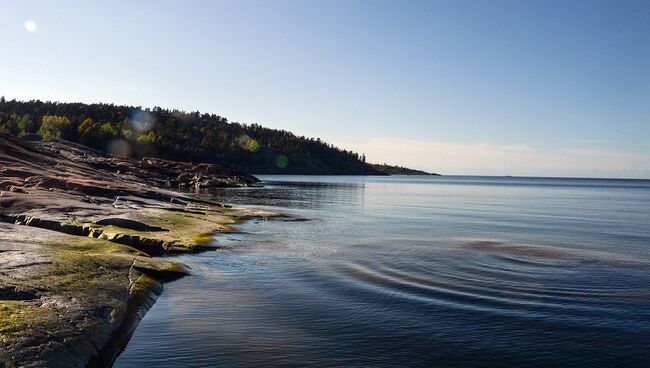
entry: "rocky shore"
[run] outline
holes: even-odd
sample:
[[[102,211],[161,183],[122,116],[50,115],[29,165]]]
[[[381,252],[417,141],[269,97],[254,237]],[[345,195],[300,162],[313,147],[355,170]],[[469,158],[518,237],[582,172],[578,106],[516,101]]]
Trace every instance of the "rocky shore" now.
[[[183,264],[153,257],[212,249],[214,234],[230,230],[230,225],[251,217],[273,217],[272,213],[235,208],[203,199],[188,192],[214,187],[254,185],[256,178],[213,164],[193,164],[157,159],[133,159],[109,157],[88,148],[63,141],[40,142],[24,140],[8,135],[0,135],[0,367],[108,367],[128,341],[136,326],[160,293],[165,282],[191,273]]]

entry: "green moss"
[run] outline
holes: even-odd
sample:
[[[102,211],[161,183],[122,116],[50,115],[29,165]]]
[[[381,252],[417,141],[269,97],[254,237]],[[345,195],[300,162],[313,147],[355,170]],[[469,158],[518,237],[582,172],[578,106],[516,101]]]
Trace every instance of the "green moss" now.
[[[213,241],[216,234],[220,232],[226,232],[234,230],[229,225],[239,223],[240,221],[220,213],[212,213],[200,214],[166,211],[153,221],[149,221],[151,225],[164,227],[170,230],[167,236],[170,240],[177,240],[186,247],[191,250],[196,246],[202,246],[207,245]]]
[[[25,301],[0,301],[0,341],[6,343],[13,339],[28,336],[31,331],[40,327],[45,323],[56,317],[56,315],[53,310],[47,307],[40,307]]]
[[[144,288],[149,289],[155,287],[159,285],[159,282],[158,282],[149,276],[145,274],[143,274],[136,280],[135,284]]]
[[[132,289],[132,293],[137,294],[147,294],[151,292],[160,293],[161,289],[161,285],[160,282],[151,277],[146,274],[142,274],[134,283]]]
[[[203,234],[199,234],[192,237],[193,242],[200,246],[206,245],[210,243],[214,240],[215,233],[201,233]]]
[[[113,225],[101,226],[94,225],[94,229],[101,232],[99,239],[111,239],[118,235],[126,235],[132,237],[140,238],[144,240],[151,239],[172,244],[175,252],[185,250],[193,251],[212,242],[216,233],[234,230],[229,225],[238,223],[242,220],[229,217],[219,212],[193,213],[179,212],[160,210],[155,210],[150,212],[133,214],[133,219],[151,226],[161,227],[170,230],[157,232],[139,231]],[[89,251],[93,251],[97,247],[87,242],[81,242],[75,246],[79,249],[85,248]],[[125,248],[113,248],[113,252],[132,252]]]
[[[223,225],[226,225],[236,223],[236,220],[219,212],[200,214],[166,211],[160,217],[160,219],[163,223],[172,225],[171,231],[181,231],[189,227],[199,227],[210,226],[219,228]]]
[[[167,265],[158,267],[161,271],[179,273],[185,273],[187,272],[187,268],[184,264],[175,262],[171,262]]]
[[[71,298],[87,300],[94,304],[102,302],[115,307],[125,296],[124,290],[128,282],[127,274],[134,255],[140,254],[132,248],[102,240],[79,237],[66,237],[49,244],[53,249],[51,264],[43,268],[33,282],[35,286],[48,291]]]
[[[12,280],[12,284],[36,290],[46,298],[53,296],[62,297],[63,302],[68,301],[78,303],[86,310],[121,309],[133,294],[129,294],[129,273],[136,257],[147,255],[129,246],[91,237],[62,235],[44,244],[49,250],[51,263],[41,267],[36,275],[30,277],[29,281]],[[204,214],[158,210],[134,214],[138,220],[151,225],[170,229],[164,232],[140,232],[115,226],[92,226],[108,234],[125,234],[166,241],[190,252],[210,243],[218,232],[233,231],[231,225],[239,223],[247,218],[242,212],[230,211],[226,214],[218,211],[208,211]],[[0,341],[7,343],[38,335],[47,336],[49,331],[93,330],[93,319],[73,322],[64,318],[67,314],[57,303],[38,305],[43,302],[38,299],[29,301],[0,301]],[[149,274],[145,270],[131,286],[131,293],[150,299],[150,293],[160,293],[161,285],[156,272],[160,273],[161,278],[170,277],[168,273],[186,274],[185,266],[178,263],[149,259],[148,263],[156,271]],[[74,223],[86,227],[86,223]]]
[[[55,247],[60,251],[71,251],[78,252],[90,255],[113,254],[143,255],[145,254],[129,246],[103,240],[99,239],[80,237],[70,237],[63,241],[57,241],[50,244]]]

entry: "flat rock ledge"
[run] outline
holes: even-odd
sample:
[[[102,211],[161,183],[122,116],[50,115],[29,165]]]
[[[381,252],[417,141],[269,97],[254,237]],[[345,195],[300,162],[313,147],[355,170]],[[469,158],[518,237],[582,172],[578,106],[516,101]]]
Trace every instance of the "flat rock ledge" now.
[[[231,231],[231,226],[249,218],[278,216],[273,213],[234,208],[166,188],[170,176],[178,177],[178,170],[192,169],[185,163],[127,160],[105,157],[97,152],[63,142],[31,142],[0,134],[0,367],[109,367],[127,343],[139,322],[162,291],[163,283],[190,274],[190,270],[183,264],[154,257],[207,250],[218,246],[214,239],[215,233]],[[249,185],[255,178],[239,175],[229,176],[212,166],[199,168],[200,173],[188,173],[180,178],[200,176],[205,181],[214,180],[223,185]],[[146,180],[140,173],[147,169]]]

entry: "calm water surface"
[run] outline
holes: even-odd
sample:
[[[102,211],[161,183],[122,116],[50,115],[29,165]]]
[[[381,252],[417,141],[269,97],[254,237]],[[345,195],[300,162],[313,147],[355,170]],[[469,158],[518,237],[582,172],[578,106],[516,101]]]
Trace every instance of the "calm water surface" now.
[[[165,292],[141,323],[125,351],[116,361],[116,367],[452,367],[471,366],[586,367],[603,366],[650,367],[650,181],[471,177],[339,177],[263,176],[265,187],[226,190],[215,194],[216,199],[232,204],[272,209],[292,214],[294,220],[252,221],[238,227],[238,233],[222,235],[215,240],[223,249],[198,255],[178,257],[193,268],[193,276],[166,285]]]

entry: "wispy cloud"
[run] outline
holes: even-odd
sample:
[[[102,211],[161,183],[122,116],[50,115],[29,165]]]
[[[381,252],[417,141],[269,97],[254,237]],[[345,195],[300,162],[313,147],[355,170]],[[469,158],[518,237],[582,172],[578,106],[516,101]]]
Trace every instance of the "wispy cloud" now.
[[[418,140],[372,139],[364,142],[336,142],[342,147],[350,148],[358,152],[365,153],[370,162],[397,164],[447,174],[513,175],[560,176],[623,177],[650,178],[650,154],[620,152],[604,149],[588,149],[580,147],[571,147],[554,150],[542,150],[523,144],[498,145],[487,143],[468,144],[443,142],[433,142]]]
[[[580,144],[612,144],[617,143],[616,141],[607,139],[574,139],[569,142]]]

